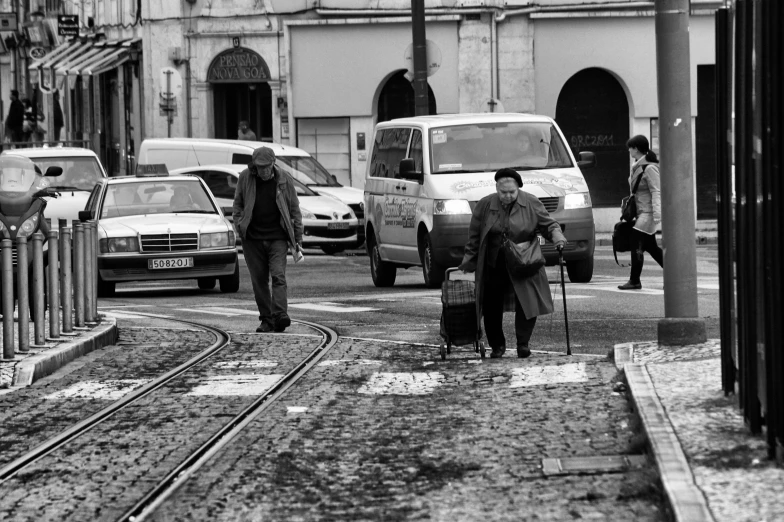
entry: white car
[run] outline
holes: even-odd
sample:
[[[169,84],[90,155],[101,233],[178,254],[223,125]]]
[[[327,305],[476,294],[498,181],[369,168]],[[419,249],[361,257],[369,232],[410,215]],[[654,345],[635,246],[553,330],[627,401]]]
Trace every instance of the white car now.
[[[178,279],[196,279],[200,288],[206,290],[214,288],[217,280],[223,293],[237,292],[240,283],[238,257],[233,227],[225,217],[210,191],[201,179],[195,176],[140,175],[104,179],[94,188],[85,210],[79,213],[80,220],[96,219],[98,223],[99,250],[98,255],[98,294],[104,297],[113,295],[117,282]]]
[[[37,147],[33,148],[20,148],[4,151],[3,154],[12,154],[30,158],[45,172],[49,166],[60,166],[64,172],[59,176],[48,178],[51,188],[55,188],[59,193],[59,197],[46,197],[47,205],[43,216],[52,220],[52,227],[57,229],[58,219],[67,219],[67,226],[71,226],[72,221],[78,219],[78,212],[84,209],[88,198],[94,186],[101,181],[108,178],[97,155],[90,149],[74,147]]]
[[[299,199],[303,222],[303,248],[319,248],[328,254],[338,253],[344,250],[358,248],[365,240],[357,234],[361,228],[360,223],[352,209],[334,196],[321,195],[302,183],[294,179],[295,188]],[[189,167],[172,170],[172,174],[189,174],[201,177],[210,189],[226,214],[231,215],[235,190],[239,175],[247,166],[236,164]]]

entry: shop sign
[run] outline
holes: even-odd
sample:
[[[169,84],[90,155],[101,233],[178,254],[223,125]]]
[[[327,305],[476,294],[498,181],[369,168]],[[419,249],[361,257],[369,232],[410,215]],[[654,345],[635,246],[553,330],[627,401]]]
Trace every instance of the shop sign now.
[[[29,57],[36,60],[43,58],[47,53],[46,49],[42,47],[32,47],[28,52]]]
[[[58,15],[58,35],[63,36],[79,36],[79,15]]]
[[[212,83],[231,83],[254,82],[263,82],[269,80],[270,74],[266,62],[255,52],[245,48],[238,48],[225,51],[218,55],[212,62],[208,70],[208,81]]]
[[[18,27],[17,21],[17,17],[16,13],[0,13],[0,31],[5,32],[13,32],[17,31]]]

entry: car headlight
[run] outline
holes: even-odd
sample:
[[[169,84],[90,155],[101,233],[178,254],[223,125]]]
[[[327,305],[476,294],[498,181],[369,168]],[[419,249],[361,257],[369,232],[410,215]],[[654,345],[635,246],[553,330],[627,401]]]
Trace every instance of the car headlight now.
[[[232,240],[233,232],[220,232],[218,233],[204,233],[200,235],[199,246],[200,249],[224,248],[235,245]]]
[[[434,205],[434,215],[457,215],[472,214],[468,200],[435,200]]]
[[[316,219],[316,218],[315,214],[305,209],[300,207],[302,218],[307,219]]]
[[[38,226],[38,215],[33,215],[24,221],[20,227],[17,233],[17,237],[29,237],[37,230]]]
[[[107,238],[99,240],[99,248],[101,253],[139,252],[139,248],[138,239],[135,237],[120,237],[118,238]]]
[[[567,194],[564,199],[564,210],[583,208],[590,208],[592,205],[590,196],[588,192],[584,192],[582,193],[577,193]]]

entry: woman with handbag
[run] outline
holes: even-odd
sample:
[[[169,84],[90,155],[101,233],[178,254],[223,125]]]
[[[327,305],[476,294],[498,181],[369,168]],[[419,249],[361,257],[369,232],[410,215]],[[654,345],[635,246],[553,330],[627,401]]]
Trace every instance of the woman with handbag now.
[[[522,244],[538,250],[537,231],[554,243],[560,251],[567,242],[558,223],[552,219],[542,203],[535,196],[519,190],[523,184],[520,174],[511,168],[503,168],[495,173],[496,192],[480,200],[474,209],[469,228],[469,237],[460,269],[466,272],[475,272],[476,312],[477,322],[483,317],[488,343],[492,349],[491,358],[500,358],[504,354],[506,346],[502,325],[504,311],[515,311],[515,328],[518,358],[530,357],[529,341],[535,325],[537,316],[553,312],[553,304],[546,273],[543,264],[530,275],[520,275],[518,266],[508,266],[519,263],[513,253],[515,248],[520,249]]]
[[[636,135],[628,140],[626,145],[631,156],[635,161],[631,169],[629,180],[630,190],[636,186],[638,190],[632,195],[636,204],[636,216],[633,220],[631,234],[631,271],[629,281],[617,287],[622,290],[633,290],[642,288],[640,278],[644,262],[644,253],[648,252],[658,264],[663,267],[663,253],[656,240],[655,234],[660,225],[661,217],[660,175],[657,155],[650,149],[648,139],[641,135]]]

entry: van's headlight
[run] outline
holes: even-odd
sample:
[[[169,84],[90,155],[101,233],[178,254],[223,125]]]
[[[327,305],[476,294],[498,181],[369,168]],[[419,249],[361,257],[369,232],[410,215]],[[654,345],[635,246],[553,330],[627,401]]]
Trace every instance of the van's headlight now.
[[[472,212],[468,200],[435,200],[434,205],[434,215],[458,215],[471,214]]]
[[[583,208],[590,208],[592,205],[590,196],[588,192],[580,193],[567,194],[564,199],[564,210]]]
[[[230,241],[233,234],[229,232],[221,232],[217,233],[201,233],[199,241],[199,249],[224,248],[235,245],[233,241]]]
[[[139,252],[139,247],[137,237],[120,237],[118,238],[99,239],[99,249],[101,253]]]

